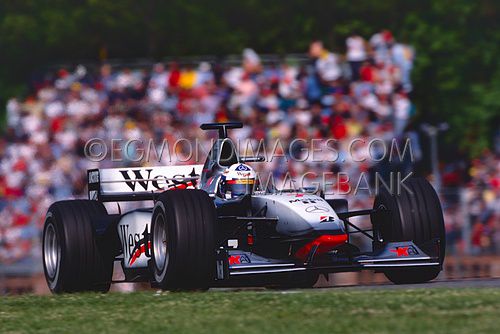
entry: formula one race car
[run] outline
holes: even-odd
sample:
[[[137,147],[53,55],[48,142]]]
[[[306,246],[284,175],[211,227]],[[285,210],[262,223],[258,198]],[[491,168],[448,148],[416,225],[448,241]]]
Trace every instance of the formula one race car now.
[[[348,212],[346,199],[325,199],[306,190],[277,190],[272,187],[260,188],[255,183],[255,171],[246,163],[263,161],[261,157],[240,157],[227,133],[228,129],[242,127],[241,123],[202,124],[203,130],[219,130],[219,135],[203,165],[132,168],[96,169],[88,171],[88,200],[69,200],[53,203],[47,212],[43,234],[43,262],[46,279],[52,292],[108,291],[112,282],[114,262],[120,260],[126,282],[149,282],[154,286],[168,290],[201,290],[216,286],[261,285],[272,287],[312,287],[321,274],[369,269],[384,273],[395,284],[425,282],[435,278],[441,271],[445,253],[445,236],[443,216],[438,196],[427,180],[416,178],[407,180],[397,194],[382,187],[377,195],[372,209]],[[119,214],[108,214],[103,202],[152,201],[155,205]],[[350,239],[353,233],[359,233],[372,240],[372,251],[362,253]],[[350,222],[350,217],[370,214],[372,229],[364,230]]]

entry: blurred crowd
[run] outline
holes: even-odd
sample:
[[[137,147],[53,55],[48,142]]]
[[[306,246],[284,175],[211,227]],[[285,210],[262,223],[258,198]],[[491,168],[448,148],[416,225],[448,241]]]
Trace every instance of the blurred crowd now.
[[[500,254],[500,152],[484,152],[480,158],[474,159],[464,168],[464,164],[459,162],[449,164],[444,166],[443,181],[448,190],[443,192],[445,221],[447,234],[448,250],[449,254],[462,254],[466,253],[474,255],[485,254]],[[470,235],[470,241],[467,246],[462,235]]]
[[[198,125],[208,122],[241,121],[246,126],[231,133],[236,140],[250,142],[242,150],[256,149],[262,141],[268,156],[282,156],[254,166],[258,172],[271,172],[276,179],[283,179],[287,172],[294,177],[312,171],[319,176],[324,172],[332,172],[332,188],[345,190],[347,177],[353,180],[352,187],[367,174],[369,184],[374,171],[385,173],[393,167],[377,158],[362,144],[349,151],[349,143],[356,138],[369,142],[374,137],[389,143],[394,137],[400,144],[407,139],[411,141],[413,162],[418,163],[422,159],[421,138],[412,121],[415,111],[409,97],[412,91],[410,76],[415,54],[411,47],[397,42],[390,31],[380,31],[367,40],[356,34],[348,36],[343,54],[330,52],[321,41],[312,41],[306,57],[268,61],[251,49],[244,49],[239,65],[220,62],[178,62],[158,63],[148,68],[142,67],[127,68],[105,64],[97,69],[81,66],[47,73],[33,83],[33,94],[24,99],[12,98],[7,103],[7,130],[0,140],[0,265],[12,264],[40,257],[40,235],[46,210],[53,201],[72,198],[86,198],[86,169],[93,168],[204,162],[187,156],[190,149],[178,144],[176,151],[158,160],[134,161],[133,156],[118,150],[119,161],[114,161],[108,156],[101,162],[92,161],[85,156],[85,143],[96,137],[109,144],[115,139],[138,139],[172,143],[181,138],[187,139],[184,143],[200,140],[206,144],[215,135],[200,130]],[[500,253],[499,200],[499,157],[492,153],[472,162],[467,172],[470,176],[466,201],[471,205],[470,220],[474,249],[478,253],[490,251]],[[460,248],[463,219],[459,217],[459,204],[445,205],[450,247]],[[372,205],[372,193],[362,192],[349,195],[351,208],[366,208]],[[335,139],[333,150],[324,149],[325,141],[319,141],[315,158],[305,146],[313,140]],[[412,162],[398,161],[398,168],[408,172],[412,170]],[[301,145],[289,145],[295,139],[304,139]],[[375,154],[384,155],[380,146]],[[344,171],[348,176],[338,177]]]

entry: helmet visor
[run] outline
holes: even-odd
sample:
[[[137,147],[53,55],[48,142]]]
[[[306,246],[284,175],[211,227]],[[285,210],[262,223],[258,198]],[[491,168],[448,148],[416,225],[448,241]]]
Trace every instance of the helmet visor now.
[[[237,197],[249,194],[252,194],[254,183],[252,179],[251,181],[253,182],[237,183],[228,184],[227,190],[231,192],[231,197]]]

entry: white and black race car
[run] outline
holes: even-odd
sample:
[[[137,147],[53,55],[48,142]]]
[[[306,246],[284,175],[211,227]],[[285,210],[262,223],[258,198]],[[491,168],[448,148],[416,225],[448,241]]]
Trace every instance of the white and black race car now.
[[[149,282],[154,286],[168,290],[201,290],[215,286],[260,285],[272,287],[312,287],[321,274],[365,270],[381,271],[394,283],[419,283],[434,279],[441,271],[445,253],[445,236],[443,216],[439,200],[433,188],[424,178],[408,179],[397,192],[382,187],[377,195],[372,210],[348,211],[347,201],[342,199],[329,200],[305,190],[258,189],[255,183],[255,174],[247,163],[263,161],[260,157],[240,157],[227,133],[228,129],[242,127],[241,123],[202,124],[202,130],[219,130],[219,139],[214,143],[204,165],[105,169],[88,170],[88,185],[89,199],[60,201],[51,205],[46,216],[43,234],[43,264],[47,282],[52,292],[108,291],[112,281],[114,262],[119,260],[125,275],[125,282]],[[108,214],[103,202],[151,201],[152,206],[119,214]],[[350,239],[353,233],[359,233],[372,240],[372,251],[363,253]],[[372,228],[365,231],[349,221],[350,217],[370,214]]]

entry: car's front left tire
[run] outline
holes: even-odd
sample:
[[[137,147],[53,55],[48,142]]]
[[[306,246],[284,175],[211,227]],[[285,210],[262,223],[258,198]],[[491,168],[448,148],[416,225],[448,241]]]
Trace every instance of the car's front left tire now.
[[[215,235],[216,213],[213,201],[205,191],[190,189],[188,190],[172,190],[161,193],[156,201],[152,216],[151,231],[152,248],[151,265],[155,282],[164,290],[203,290],[208,288],[214,280],[215,272]]]

